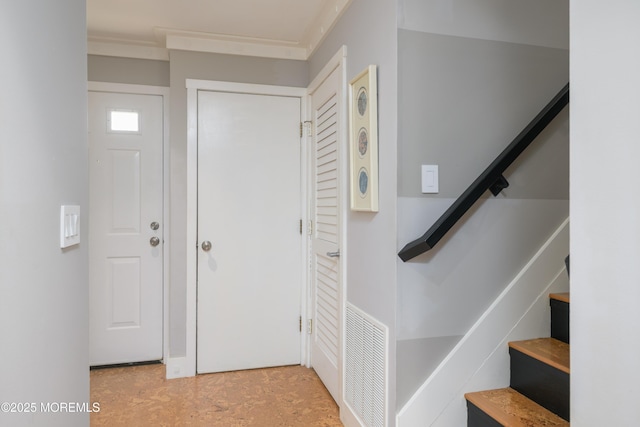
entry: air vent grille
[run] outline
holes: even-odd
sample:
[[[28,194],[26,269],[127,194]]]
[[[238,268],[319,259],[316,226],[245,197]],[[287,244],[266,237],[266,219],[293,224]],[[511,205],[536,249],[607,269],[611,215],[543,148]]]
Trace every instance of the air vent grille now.
[[[346,313],[346,355],[345,378],[345,399],[353,411],[367,427],[382,427],[386,425],[387,400],[386,396],[387,374],[388,337],[387,328],[351,304],[347,304]]]

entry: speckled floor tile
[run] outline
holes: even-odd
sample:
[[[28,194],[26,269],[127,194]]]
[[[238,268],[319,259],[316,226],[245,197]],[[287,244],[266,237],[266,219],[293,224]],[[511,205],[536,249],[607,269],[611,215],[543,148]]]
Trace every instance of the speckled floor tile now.
[[[110,368],[91,371],[91,401],[100,403],[100,412],[91,414],[91,426],[227,426],[231,427],[257,426],[261,427],[298,426],[317,426],[326,427],[341,426],[338,407],[313,370],[298,366],[283,367],[200,375],[195,377],[166,380],[164,364],[143,366]]]

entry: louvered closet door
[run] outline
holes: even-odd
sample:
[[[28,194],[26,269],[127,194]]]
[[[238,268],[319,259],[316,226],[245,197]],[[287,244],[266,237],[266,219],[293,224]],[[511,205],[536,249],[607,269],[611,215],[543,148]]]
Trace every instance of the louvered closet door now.
[[[312,191],[313,197],[312,215],[313,219],[312,248],[313,287],[314,301],[313,313],[314,321],[312,336],[312,350],[311,359],[312,365],[335,400],[340,403],[341,309],[342,293],[340,279],[341,268],[339,255],[340,227],[339,152],[342,102],[341,89],[341,71],[338,67],[312,95],[313,122],[314,126]]]

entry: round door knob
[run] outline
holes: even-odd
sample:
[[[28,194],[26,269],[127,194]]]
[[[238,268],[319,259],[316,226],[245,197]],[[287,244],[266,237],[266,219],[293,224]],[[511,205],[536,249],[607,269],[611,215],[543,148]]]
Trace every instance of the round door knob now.
[[[208,252],[212,247],[212,245],[210,241],[204,241],[203,243],[202,241],[201,247],[203,251]]]
[[[154,236],[150,240],[150,245],[153,247],[159,246],[160,240],[159,238]]]

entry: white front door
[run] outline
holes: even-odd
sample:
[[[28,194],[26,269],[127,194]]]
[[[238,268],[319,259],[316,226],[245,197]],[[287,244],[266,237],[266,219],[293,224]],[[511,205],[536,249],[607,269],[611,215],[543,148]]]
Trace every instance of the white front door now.
[[[300,297],[302,279],[302,237],[300,232],[301,204],[301,169],[299,128],[301,109],[301,98],[290,97],[208,91],[198,91],[198,187],[197,326],[197,372],[202,373],[296,364],[301,362]]]
[[[90,194],[89,220],[90,328],[90,362],[91,366],[157,360],[163,358],[163,172],[163,101],[161,96],[102,92],[89,92],[89,118]]]
[[[311,95],[313,122],[312,174],[311,181],[312,192],[311,215],[313,223],[311,247],[313,321],[311,351],[311,364],[336,402],[340,402],[341,345],[342,299],[340,251],[339,245],[341,240],[340,167],[341,120],[343,105],[341,77],[341,67],[337,67],[329,76]]]

